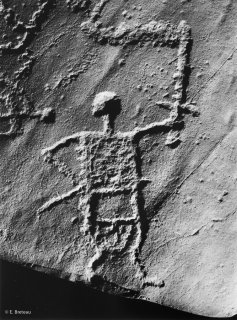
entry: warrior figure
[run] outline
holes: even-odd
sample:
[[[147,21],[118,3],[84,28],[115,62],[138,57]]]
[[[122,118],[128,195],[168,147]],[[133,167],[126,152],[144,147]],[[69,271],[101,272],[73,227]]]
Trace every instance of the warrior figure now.
[[[75,144],[76,161],[80,163],[77,166],[77,182],[74,178],[74,188],[70,191],[60,196],[51,199],[47,202],[38,210],[38,214],[48,210],[67,199],[78,196],[79,200],[78,205],[78,212],[84,216],[83,231],[89,236],[95,247],[96,252],[89,262],[87,269],[87,278],[90,279],[96,274],[96,269],[103,257],[109,254],[117,256],[125,251],[129,253],[133,264],[137,270],[137,275],[144,283],[149,282],[146,277],[140,262],[139,257],[144,238],[142,222],[142,217],[143,211],[141,197],[142,186],[149,180],[142,178],[139,166],[138,151],[139,140],[146,134],[159,130],[168,132],[172,131],[177,119],[176,112],[171,113],[170,117],[163,121],[150,124],[142,128],[136,127],[133,131],[127,132],[115,132],[114,128],[115,118],[119,114],[121,107],[120,100],[115,93],[106,91],[96,95],[92,105],[92,112],[94,116],[103,118],[103,131],[83,131],[67,137],[59,141],[52,146],[41,151],[46,161],[53,164],[66,174],[73,175],[65,166],[61,164],[56,157],[56,153],[61,149],[67,147],[72,144]],[[103,216],[103,213],[98,215],[95,208],[98,201],[104,197],[112,197],[118,195],[129,195],[130,203],[130,213],[121,216],[113,213],[113,207],[110,215]]]

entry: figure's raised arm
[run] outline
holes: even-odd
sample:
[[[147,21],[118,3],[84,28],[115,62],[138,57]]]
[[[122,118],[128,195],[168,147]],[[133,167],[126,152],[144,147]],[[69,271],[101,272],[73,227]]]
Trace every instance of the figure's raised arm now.
[[[171,103],[173,102],[165,101],[159,101],[155,103],[158,107],[169,110],[170,114],[169,118],[159,122],[154,122],[144,127],[136,127],[134,130],[134,135],[135,137],[140,136],[142,136],[150,133],[159,131],[162,132],[169,132],[173,129],[178,128],[182,125],[182,121],[178,121],[179,115],[179,110],[182,110],[182,112],[190,113],[194,116],[197,116],[199,114],[195,104],[189,102],[182,104],[181,105],[178,101]]]
[[[140,137],[144,135],[159,131],[162,132],[166,132],[170,131],[173,127],[174,121],[171,119],[173,118],[169,118],[159,122],[154,122],[143,127],[136,127],[134,130],[134,136],[135,138],[140,136]]]

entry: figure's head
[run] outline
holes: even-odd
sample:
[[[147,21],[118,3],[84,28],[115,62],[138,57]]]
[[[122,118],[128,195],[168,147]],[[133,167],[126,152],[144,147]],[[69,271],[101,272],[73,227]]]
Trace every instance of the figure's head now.
[[[103,91],[105,92],[98,93],[95,98],[92,104],[92,113],[95,117],[99,117],[107,115],[110,116],[111,120],[115,118],[120,112],[121,108],[120,100],[116,93],[108,91]]]

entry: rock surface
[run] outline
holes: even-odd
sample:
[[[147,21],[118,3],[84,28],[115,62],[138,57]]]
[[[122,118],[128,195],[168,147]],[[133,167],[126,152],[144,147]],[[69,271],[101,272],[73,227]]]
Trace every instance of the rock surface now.
[[[113,0],[82,1],[72,0],[7,1],[1,0],[0,5],[0,155],[0,257],[74,281],[82,281],[98,289],[132,298],[143,299],[190,312],[207,316],[228,317],[237,313],[237,223],[236,216],[237,152],[236,148],[237,28],[237,2],[233,0],[148,0],[117,1]]]

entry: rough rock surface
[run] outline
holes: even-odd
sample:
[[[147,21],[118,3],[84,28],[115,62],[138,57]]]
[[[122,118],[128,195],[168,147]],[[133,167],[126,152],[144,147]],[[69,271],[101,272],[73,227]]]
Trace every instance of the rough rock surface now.
[[[142,299],[198,314],[209,316],[228,317],[237,313],[237,223],[236,216],[237,152],[236,148],[237,28],[237,2],[233,0],[130,0],[27,0],[23,2],[14,0],[0,0],[0,7],[0,225],[0,257],[74,281],[82,281],[99,289],[133,298]]]

